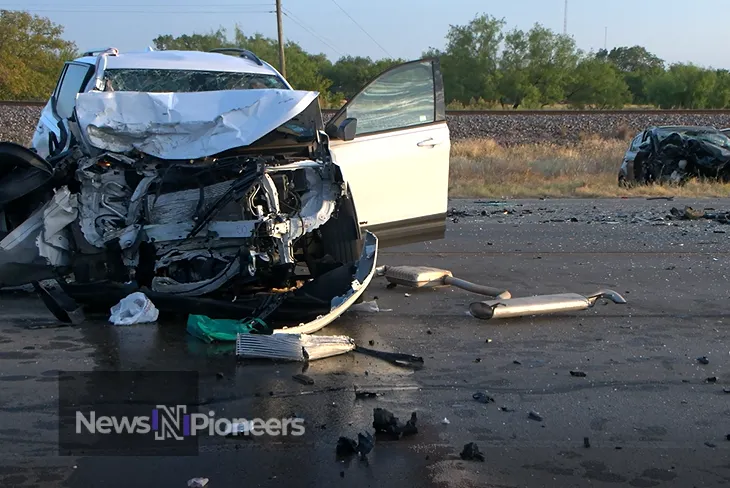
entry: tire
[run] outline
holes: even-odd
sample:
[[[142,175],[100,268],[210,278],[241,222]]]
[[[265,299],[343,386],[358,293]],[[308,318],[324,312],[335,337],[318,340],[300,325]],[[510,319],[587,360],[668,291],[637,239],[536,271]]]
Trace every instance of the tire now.
[[[360,234],[359,226],[351,199],[348,197],[342,200],[336,214],[320,228],[320,233],[324,254],[329,255],[337,262],[346,265],[354,262],[358,260],[363,246],[363,240]]]

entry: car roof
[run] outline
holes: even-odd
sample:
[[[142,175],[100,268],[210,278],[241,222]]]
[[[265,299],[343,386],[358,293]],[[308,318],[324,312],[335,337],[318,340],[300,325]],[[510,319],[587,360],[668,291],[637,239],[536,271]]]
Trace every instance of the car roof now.
[[[166,51],[124,52],[117,55],[108,55],[106,69],[173,69],[199,71],[243,72],[247,73],[275,75],[280,76],[277,71],[266,62],[260,65],[250,59],[226,54],[194,51],[181,51],[170,50]],[[75,60],[76,62],[94,65],[97,60],[97,56],[85,56]]]
[[[657,126],[656,129],[660,129],[666,131],[676,131],[683,130],[681,131],[692,130],[697,131],[716,132],[719,130],[715,127],[709,126]]]

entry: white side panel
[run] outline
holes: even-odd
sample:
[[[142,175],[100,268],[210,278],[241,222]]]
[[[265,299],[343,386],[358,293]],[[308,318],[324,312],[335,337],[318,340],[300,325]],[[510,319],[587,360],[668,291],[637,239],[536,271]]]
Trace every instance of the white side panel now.
[[[448,205],[448,182],[450,145],[449,130],[445,122],[427,126],[359,137],[352,141],[331,140],[331,146],[335,160],[342,169],[343,175],[350,185],[361,226],[371,226],[445,213]]]
[[[42,158],[46,159],[49,155],[49,141],[51,132],[55,133],[57,140],[60,140],[60,132],[57,125],[57,121],[52,113],[51,102],[49,101],[44,107],[32,138],[32,146]]]

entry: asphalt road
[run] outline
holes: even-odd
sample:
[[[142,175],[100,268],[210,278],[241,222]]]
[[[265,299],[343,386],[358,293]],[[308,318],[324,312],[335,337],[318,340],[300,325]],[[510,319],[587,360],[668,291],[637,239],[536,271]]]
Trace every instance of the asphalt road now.
[[[710,221],[662,221],[672,206],[682,207],[686,202],[634,200],[514,201],[506,205],[471,201],[452,202],[455,210],[471,214],[450,218],[446,240],[382,250],[380,264],[416,264],[448,268],[458,277],[495,286],[506,286],[515,296],[565,292],[589,293],[607,286],[625,295],[628,305],[600,304],[590,310],[537,318],[482,321],[467,315],[468,305],[480,297],[455,289],[410,291],[376,280],[365,293],[387,311],[376,313],[351,312],[324,331],[330,334],[344,333],[371,347],[423,355],[426,367],[414,372],[355,354],[313,362],[306,373],[316,382],[308,387],[292,380],[302,365],[264,363],[236,365],[229,349],[205,345],[187,336],[182,323],[113,327],[100,318],[78,327],[57,327],[36,298],[21,294],[2,294],[0,307],[0,486],[15,487],[184,487],[189,478],[207,476],[210,488],[240,486],[514,487],[629,486],[712,487],[730,482],[730,396],[722,391],[730,374],[727,320],[730,226]],[[307,430],[303,437],[204,440],[197,457],[57,457],[57,420],[58,370],[199,370],[201,394],[220,416],[304,417]],[[417,410],[419,434],[399,441],[377,441],[367,463],[335,459],[337,437],[372,429],[372,411],[375,406],[387,408],[404,420]],[[484,463],[460,460],[459,453],[467,442],[476,442],[486,458]],[[377,399],[354,400],[353,387],[381,392]],[[706,200],[693,206],[730,210],[730,202]],[[497,402],[483,405],[471,396],[485,389]],[[541,422],[527,418],[531,410],[543,416]],[[570,370],[584,371],[586,377],[571,377]],[[702,355],[710,360],[705,366],[695,359]]]

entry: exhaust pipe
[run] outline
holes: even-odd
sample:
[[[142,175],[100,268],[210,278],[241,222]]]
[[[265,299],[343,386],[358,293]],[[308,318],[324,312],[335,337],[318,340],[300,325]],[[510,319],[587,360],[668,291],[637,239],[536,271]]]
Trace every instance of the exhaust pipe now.
[[[593,307],[599,298],[607,299],[617,304],[626,304],[627,302],[620,294],[612,290],[602,290],[588,296],[572,293],[546,295],[498,300],[491,300],[472,303],[469,308],[471,315],[482,320],[539,315],[543,315],[558,312],[583,310]]]
[[[472,283],[465,280],[454,277],[451,271],[436,268],[419,266],[382,266],[376,269],[378,276],[384,276],[389,283],[414,288],[430,288],[442,286],[452,286],[477,294],[504,299],[510,299],[511,295],[509,291],[505,290]]]

